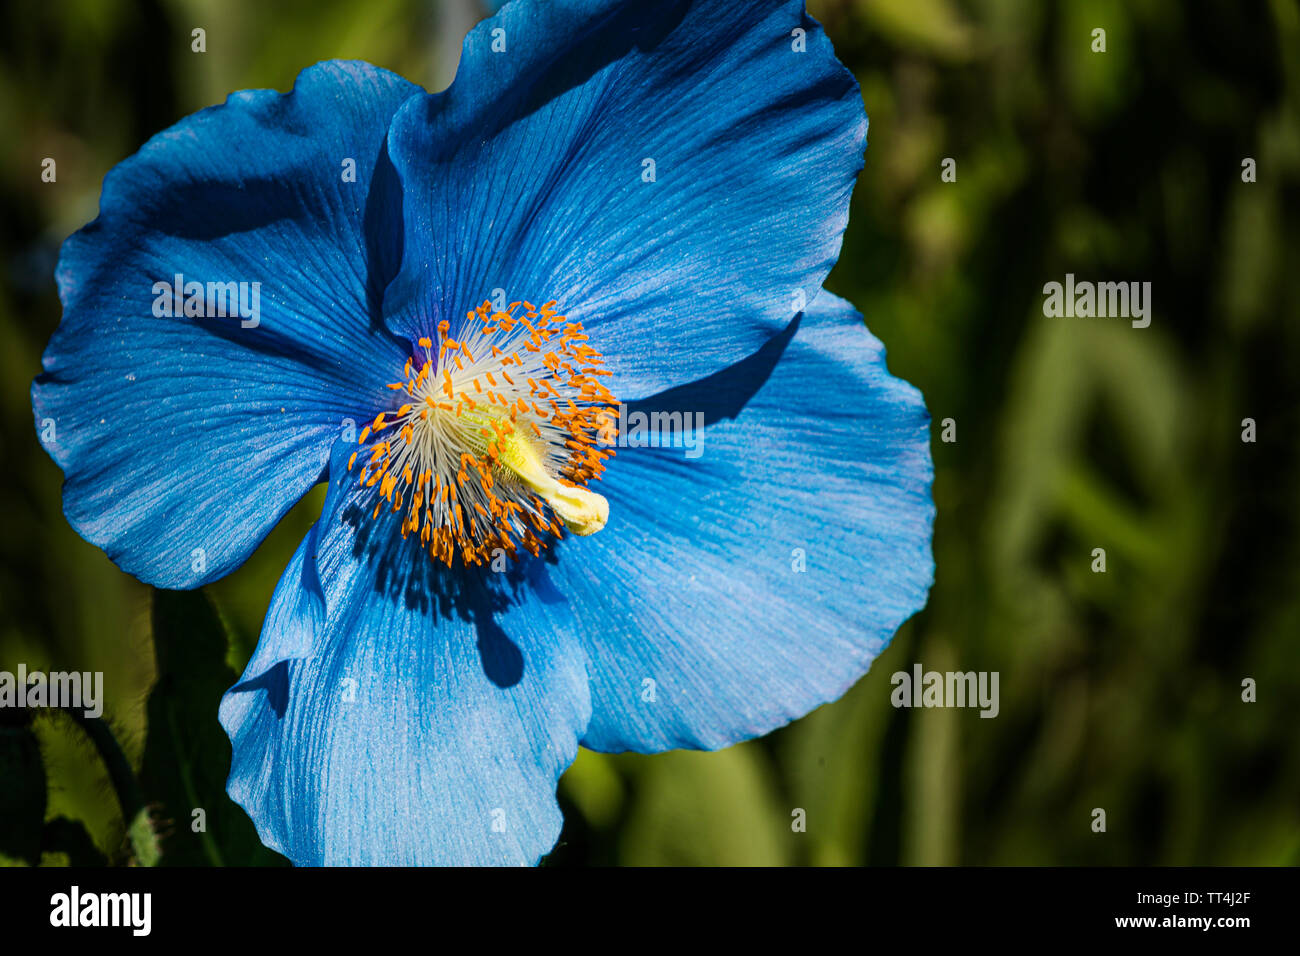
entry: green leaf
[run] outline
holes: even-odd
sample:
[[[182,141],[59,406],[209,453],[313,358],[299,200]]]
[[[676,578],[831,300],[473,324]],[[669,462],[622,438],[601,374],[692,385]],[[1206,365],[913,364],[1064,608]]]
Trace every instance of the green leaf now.
[[[154,591],[152,619],[158,678],[147,705],[148,731],[140,781],[153,818],[152,824],[160,829],[163,865],[262,865],[283,862],[281,857],[262,846],[247,815],[226,795],[225,784],[231,761],[231,746],[216,717],[221,696],[238,678],[227,664],[228,636],[217,611],[202,591],[174,592]],[[133,830],[149,821],[133,820]]]
[[[50,860],[57,858],[66,861],[66,865],[78,867],[105,866],[108,862],[96,845],[82,822],[59,815],[45,823],[42,838],[42,865],[51,865]]]
[[[38,741],[28,726],[1,725],[0,730],[0,857],[12,863],[36,865],[40,858],[42,822],[46,811],[46,778]]]
[[[782,806],[776,791],[772,771],[759,743],[746,743],[715,752],[675,751],[635,761],[641,775],[638,803],[626,827],[620,855],[622,863],[631,865],[773,866],[787,864],[793,838],[791,834],[791,809]]]
[[[971,56],[975,43],[975,35],[971,27],[948,0],[857,0],[856,10],[867,25],[883,34],[901,47],[930,55],[942,60],[963,61]]]
[[[622,782],[613,765],[613,759],[608,755],[580,748],[577,757],[561,779],[560,788],[578,808],[588,822],[597,827],[610,828],[617,819],[625,799]]]
[[[64,712],[85,734],[95,748],[107,772],[112,786],[117,796],[134,862],[143,866],[155,866],[159,864],[160,850],[157,836],[132,769],[119,740],[107,721],[69,709]]]

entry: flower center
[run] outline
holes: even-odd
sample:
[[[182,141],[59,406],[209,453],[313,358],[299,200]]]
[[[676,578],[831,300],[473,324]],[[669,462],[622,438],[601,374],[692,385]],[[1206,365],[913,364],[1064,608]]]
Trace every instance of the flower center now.
[[[450,566],[458,555],[467,565],[487,563],[500,551],[514,558],[520,545],[535,555],[565,528],[582,536],[602,530],[608,517],[608,501],[584,486],[591,479],[599,480],[612,449],[600,445],[611,431],[616,400],[599,379],[612,373],[601,368],[603,356],[588,344],[582,325],[555,313],[555,301],[539,307],[523,300],[495,313],[487,301],[469,313],[454,339],[446,319],[439,324],[436,356],[432,339],[420,337],[415,356],[406,361],[403,380],[387,387],[403,394],[398,408],[379,414],[361,433],[348,470],[363,456],[359,482],[363,488],[377,488],[376,519],[387,503],[393,513],[402,512],[402,537],[416,534],[432,556]]]

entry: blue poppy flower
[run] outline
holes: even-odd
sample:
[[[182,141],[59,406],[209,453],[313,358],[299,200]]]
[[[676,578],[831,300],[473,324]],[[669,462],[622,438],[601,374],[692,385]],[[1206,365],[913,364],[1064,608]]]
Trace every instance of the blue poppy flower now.
[[[366,63],[325,62],[302,72],[292,92],[244,91],[165,130],[106,176],[98,219],[66,241],[57,271],[64,313],[32,392],[36,420],[55,419],[67,519],[125,570],[158,588],[194,588],[234,570],[309,487],[328,482],[325,509],[278,582],[256,651],[219,713],[235,750],[227,789],[250,814],[264,842],[299,863],[533,863],[552,848],[562,828],[555,783],[582,745],[603,751],[717,748],[769,731],[844,693],[924,600],[932,578],[929,420],[918,391],[887,373],[883,350],[848,304],[819,289],[838,253],[867,132],[858,88],[800,2],[517,2],[470,32],[454,85],[436,96]],[[670,442],[633,440],[631,422],[674,428]]]

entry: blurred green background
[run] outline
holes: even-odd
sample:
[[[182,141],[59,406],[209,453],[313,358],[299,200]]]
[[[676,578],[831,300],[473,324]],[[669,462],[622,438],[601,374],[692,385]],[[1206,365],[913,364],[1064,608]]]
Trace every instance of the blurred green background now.
[[[847,696],[767,738],[717,753],[605,756],[583,752],[560,786],[568,824],[550,864],[1300,864],[1300,666],[1300,8],[1295,1],[1069,0],[823,0],[810,5],[861,84],[871,124],[867,157],[832,290],[853,300],[889,350],[891,371],[921,387],[934,418],[937,580],[928,604]],[[289,88],[301,67],[332,57],[368,59],[436,90],[450,79],[462,34],[484,11],[467,0],[237,2],[15,0],[0,12],[0,562],[0,667],[106,671],[107,723],[92,727],[54,714],[0,726],[0,856],[31,862],[277,863],[221,789],[230,753],[214,705],[253,648],[276,578],[321,506],[317,492],[290,514],[242,570],[198,595],[152,595],[69,529],[61,515],[59,471],[37,445],[27,390],[60,312],[51,271],[62,239],[95,216],[103,174],[153,134],[237,88]],[[889,675],[917,662],[929,669],[999,671],[1001,714],[891,708]],[[1043,318],[1042,285],[1064,277],[1152,282],[1155,318],[1144,331],[1117,320]],[[207,808],[207,834],[191,833],[192,806]],[[207,30],[207,53],[191,53],[190,30]],[[45,156],[58,158],[57,183],[39,178]],[[1258,702],[1241,701],[1242,679],[1258,681]],[[939,422],[954,419],[957,441],[939,441]],[[943,158],[956,159],[956,182],[940,181]],[[1257,421],[1257,442],[1240,440],[1245,417]],[[1257,182],[1241,181],[1245,157],[1257,160]],[[1090,571],[1096,547],[1107,551],[1106,573]],[[1091,830],[1096,807],[1107,810],[1107,833]],[[791,832],[794,809],[806,810],[807,832]],[[1106,29],[1106,53],[1091,51],[1096,27]]]

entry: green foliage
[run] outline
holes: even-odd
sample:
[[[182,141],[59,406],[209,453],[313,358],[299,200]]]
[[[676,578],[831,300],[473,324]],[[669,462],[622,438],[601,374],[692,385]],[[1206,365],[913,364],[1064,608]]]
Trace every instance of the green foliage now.
[[[153,632],[159,678],[150,693],[146,720],[148,731],[139,782],[151,806],[154,827],[162,829],[162,862],[169,865],[237,865],[266,864],[280,859],[262,846],[248,817],[224,792],[231,756],[231,745],[216,718],[220,698],[238,677],[226,662],[228,651],[227,633],[216,610],[202,592],[154,591]],[[136,826],[151,822],[137,819]]]
[[[841,259],[827,286],[855,302],[888,350],[891,370],[922,388],[935,421],[936,581],[930,601],[848,695],[773,735],[716,754],[582,755],[560,784],[568,825],[550,863],[1300,864],[1300,671],[1295,666],[1300,620],[1300,148],[1300,8],[1294,0],[1254,4],[1100,0],[823,0],[812,6],[862,87],[872,129]],[[0,857],[17,863],[151,862],[208,865],[275,861],[223,791],[230,749],[216,720],[216,703],[250,655],[277,576],[321,506],[319,490],[289,514],[243,569],[201,594],[150,594],[74,533],[61,515],[60,474],[35,441],[27,388],[60,312],[51,275],[58,242],[94,216],[102,176],[154,132],[241,87],[288,87],[299,68],[326,57],[362,57],[435,88],[447,79],[469,8],[455,2],[59,3],[19,0],[0,11],[0,297],[0,502],[0,666],[105,671],[106,724],[43,717],[22,733],[0,783]],[[1155,309],[1152,327],[1043,317],[1041,287],[1071,271],[1082,278],[1152,281]],[[999,671],[1002,712],[895,710],[888,677],[920,660],[929,669]],[[40,158],[59,155],[59,183],[39,182]],[[189,29],[208,29],[208,53],[189,53]],[[1090,831],[1092,808],[1107,809],[1108,833]],[[956,419],[957,443],[937,440],[942,419]],[[1107,30],[1107,53],[1091,52],[1091,30]],[[1241,182],[1242,158],[1257,160],[1257,182]],[[1241,701],[1241,680],[1257,680],[1258,702]],[[1258,442],[1240,441],[1245,417],[1257,420]],[[191,830],[193,808],[207,810],[207,834]],[[945,157],[956,159],[957,182],[939,179]],[[1090,569],[1096,547],[1108,554],[1103,575]],[[791,829],[794,811],[805,811],[806,832]]]
[[[45,814],[47,782],[37,740],[29,727],[19,725],[0,724],[0,865],[36,865],[41,859],[41,833]]]

